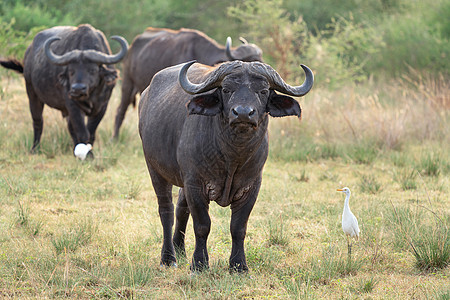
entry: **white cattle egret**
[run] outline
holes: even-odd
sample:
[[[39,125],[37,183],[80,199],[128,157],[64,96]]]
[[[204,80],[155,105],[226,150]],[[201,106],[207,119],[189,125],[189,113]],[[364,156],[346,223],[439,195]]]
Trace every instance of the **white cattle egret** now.
[[[84,161],[88,153],[92,148],[92,145],[90,144],[78,143],[80,144],[77,144],[74,150],[74,155],[80,159]]]
[[[342,228],[347,237],[348,249],[349,256],[351,256],[351,240],[349,239],[353,238],[358,239],[360,230],[359,228],[357,219],[351,211],[349,205],[349,200],[351,193],[349,188],[347,187],[342,188],[344,189],[338,189],[336,190],[345,193],[346,195],[343,212],[342,217]]]

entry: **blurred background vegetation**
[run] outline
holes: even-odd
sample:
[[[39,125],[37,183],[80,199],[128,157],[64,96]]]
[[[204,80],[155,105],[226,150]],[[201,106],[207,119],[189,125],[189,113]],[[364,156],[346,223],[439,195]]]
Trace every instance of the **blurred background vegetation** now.
[[[223,45],[227,36],[233,37],[235,47],[239,36],[243,36],[250,42],[256,43],[263,49],[265,61],[274,66],[287,80],[300,80],[299,63],[305,63],[315,71],[317,85],[335,88],[354,82],[359,82],[374,78],[386,80],[417,72],[447,76],[450,69],[450,20],[450,0],[321,0],[319,4],[314,0],[234,0],[230,1],[202,0],[181,1],[177,0],[111,0],[107,1],[87,0],[3,0],[0,4],[0,57],[15,57],[22,60],[26,48],[39,30],[57,25],[74,25],[89,23],[104,32],[107,37],[117,34],[125,37],[130,42],[148,26],[177,29],[183,27],[201,30]],[[113,50],[117,46],[111,42]]]

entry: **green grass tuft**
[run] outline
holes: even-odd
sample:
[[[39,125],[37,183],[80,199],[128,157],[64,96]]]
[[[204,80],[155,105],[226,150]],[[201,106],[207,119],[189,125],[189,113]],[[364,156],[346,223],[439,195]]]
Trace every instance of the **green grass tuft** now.
[[[429,153],[426,155],[421,157],[416,167],[423,175],[435,177],[439,176],[440,172],[441,160],[440,155],[433,153]]]
[[[359,186],[362,191],[363,192],[367,193],[376,194],[381,191],[382,187],[374,175],[370,174],[368,175],[361,175],[361,179],[359,185]]]
[[[289,243],[290,238],[289,237],[288,233],[286,230],[286,226],[283,222],[283,218],[280,214],[280,216],[277,220],[273,221],[272,219],[269,219],[267,227],[268,229],[268,244],[271,245],[287,246]]]
[[[409,249],[415,259],[415,265],[417,269],[427,272],[445,268],[450,264],[450,231],[447,225],[450,220],[450,217],[444,215],[444,219],[437,214],[428,209],[426,214],[422,211],[422,207],[412,210],[409,208],[394,208],[389,217],[390,220],[394,226],[392,228],[397,245],[405,249]]]
[[[371,164],[376,158],[378,154],[378,151],[374,144],[369,142],[364,142],[366,143],[361,143],[355,146],[350,152],[350,157],[353,162],[360,164]]]
[[[57,255],[67,252],[74,252],[80,247],[88,244],[91,240],[94,234],[97,230],[97,227],[93,224],[92,220],[85,219],[81,221],[77,224],[69,229],[65,229],[55,237],[51,238],[51,242]]]
[[[417,171],[415,170],[409,170],[403,169],[405,170],[401,170],[394,173],[394,180],[398,182],[403,190],[415,190],[417,187],[416,176],[417,178]]]

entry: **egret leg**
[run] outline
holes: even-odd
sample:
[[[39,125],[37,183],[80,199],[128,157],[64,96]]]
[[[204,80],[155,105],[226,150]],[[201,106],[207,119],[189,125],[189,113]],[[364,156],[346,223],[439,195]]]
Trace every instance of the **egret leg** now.
[[[348,259],[350,263],[351,260],[351,251],[352,245],[351,240],[347,234],[348,253]]]

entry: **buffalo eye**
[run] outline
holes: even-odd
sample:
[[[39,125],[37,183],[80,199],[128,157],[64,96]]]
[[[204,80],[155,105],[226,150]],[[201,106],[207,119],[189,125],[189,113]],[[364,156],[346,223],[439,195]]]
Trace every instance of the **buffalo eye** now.
[[[75,71],[71,69],[69,71],[69,75],[72,76],[75,74]]]
[[[260,94],[263,95],[267,95],[269,91],[266,89],[264,89],[260,91]]]
[[[95,75],[97,72],[97,70],[92,68],[88,70],[88,73],[91,75]]]
[[[222,92],[226,94],[230,93],[230,90],[225,88],[224,89],[223,87]]]

